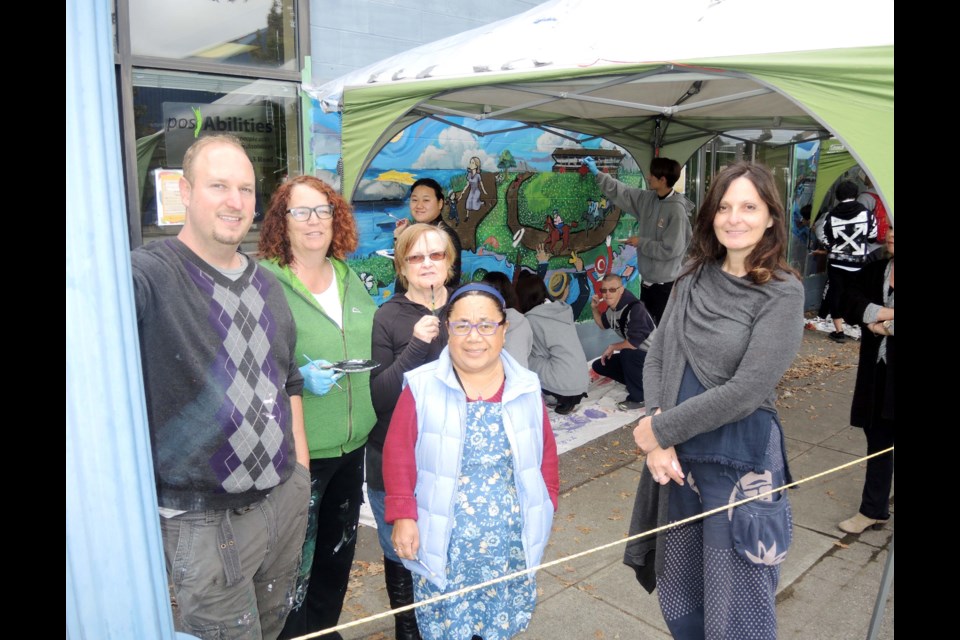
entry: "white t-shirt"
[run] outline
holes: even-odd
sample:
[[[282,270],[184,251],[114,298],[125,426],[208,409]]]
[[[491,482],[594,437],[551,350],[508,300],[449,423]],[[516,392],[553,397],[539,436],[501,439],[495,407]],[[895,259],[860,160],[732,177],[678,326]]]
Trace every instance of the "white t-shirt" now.
[[[342,329],[342,317],[343,313],[342,304],[339,295],[339,289],[336,282],[336,275],[334,271],[334,275],[331,280],[330,284],[325,291],[313,294],[315,299],[327,315]],[[331,270],[333,268],[331,263]]]

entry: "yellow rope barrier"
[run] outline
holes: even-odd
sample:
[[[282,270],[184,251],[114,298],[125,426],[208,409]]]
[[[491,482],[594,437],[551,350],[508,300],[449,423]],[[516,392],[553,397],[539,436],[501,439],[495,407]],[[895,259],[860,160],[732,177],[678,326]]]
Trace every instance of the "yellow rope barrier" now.
[[[482,589],[493,585],[611,548],[705,518],[779,492],[826,476],[878,456],[893,452],[894,446],[884,450],[863,457],[768,491],[647,531],[535,566],[425,600],[349,622],[296,638],[293,640],[305,640],[319,637],[365,624],[403,612]]]

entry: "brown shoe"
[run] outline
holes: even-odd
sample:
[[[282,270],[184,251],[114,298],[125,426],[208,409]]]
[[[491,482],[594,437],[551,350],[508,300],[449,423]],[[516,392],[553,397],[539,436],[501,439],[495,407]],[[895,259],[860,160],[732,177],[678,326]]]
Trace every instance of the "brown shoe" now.
[[[860,534],[868,528],[881,529],[886,524],[887,520],[879,520],[867,517],[858,512],[855,516],[843,521],[838,524],[839,529],[847,533],[854,534]]]

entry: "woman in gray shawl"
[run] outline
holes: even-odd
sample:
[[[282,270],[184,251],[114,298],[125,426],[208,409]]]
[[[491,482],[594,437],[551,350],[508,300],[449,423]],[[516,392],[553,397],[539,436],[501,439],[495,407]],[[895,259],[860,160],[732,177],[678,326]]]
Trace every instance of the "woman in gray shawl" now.
[[[631,524],[631,534],[687,518],[778,487],[789,481],[782,431],[775,409],[776,384],[795,356],[802,340],[803,286],[785,260],[786,226],[783,203],[769,168],[741,161],[722,170],[713,181],[695,224],[689,263],[677,283],[651,345],[643,373],[647,412],[633,432],[638,445],[647,455]],[[776,638],[774,599],[780,566],[791,538],[791,516],[785,490],[744,505],[669,530],[653,540],[643,539],[629,544],[624,561],[637,569],[638,578],[649,591],[657,587],[661,610],[675,638]]]

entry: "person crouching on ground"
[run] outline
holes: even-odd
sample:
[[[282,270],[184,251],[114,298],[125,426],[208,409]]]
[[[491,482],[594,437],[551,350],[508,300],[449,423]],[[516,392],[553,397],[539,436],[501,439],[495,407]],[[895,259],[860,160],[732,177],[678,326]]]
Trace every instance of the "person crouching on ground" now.
[[[587,396],[589,381],[586,357],[576,329],[572,308],[564,300],[568,292],[565,286],[555,300],[550,300],[546,286],[541,278],[533,274],[522,274],[517,286],[520,309],[525,315],[532,329],[533,343],[529,360],[529,368],[539,376],[544,396],[553,396],[558,400],[554,410],[557,414],[564,415],[572,413],[583,398]]]
[[[599,359],[593,362],[592,369],[599,374],[627,385],[628,397],[616,406],[625,411],[644,408],[643,368],[649,345],[648,339],[655,326],[653,319],[647,311],[643,302],[626,290],[620,277],[609,273],[601,282],[601,296],[594,296],[590,299],[594,322],[603,329],[613,329],[621,340],[608,346]],[[602,315],[598,306],[605,301],[607,308]]]

